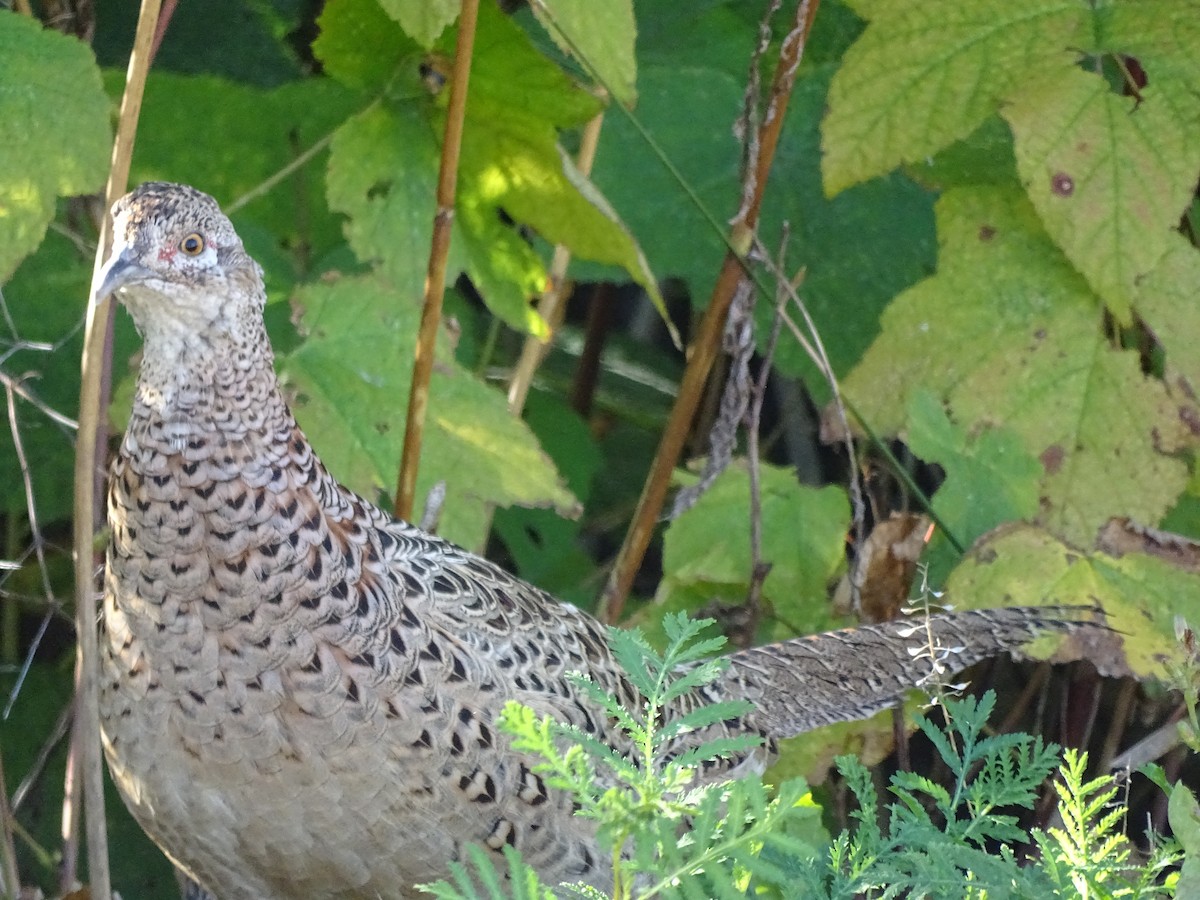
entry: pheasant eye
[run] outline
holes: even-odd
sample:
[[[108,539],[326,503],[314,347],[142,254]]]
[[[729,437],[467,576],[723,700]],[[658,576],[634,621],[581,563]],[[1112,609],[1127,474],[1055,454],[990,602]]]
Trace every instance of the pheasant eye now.
[[[192,256],[197,256],[202,253],[205,247],[205,242],[203,237],[198,233],[193,232],[188,235],[180,242],[179,247],[185,254]]]

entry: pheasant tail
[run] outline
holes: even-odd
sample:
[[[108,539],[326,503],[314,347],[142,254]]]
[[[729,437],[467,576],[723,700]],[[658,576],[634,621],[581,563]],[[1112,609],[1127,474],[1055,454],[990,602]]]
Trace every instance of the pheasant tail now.
[[[831,723],[863,719],[900,702],[913,687],[944,678],[988,658],[1006,652],[1019,654],[1021,647],[1042,633],[1071,631],[1098,626],[1088,615],[1100,613],[1096,608],[1053,606],[971,610],[862,626],[750,649],[731,655],[722,686],[726,698],[745,698],[755,704],[755,724],[774,737],[791,737]]]

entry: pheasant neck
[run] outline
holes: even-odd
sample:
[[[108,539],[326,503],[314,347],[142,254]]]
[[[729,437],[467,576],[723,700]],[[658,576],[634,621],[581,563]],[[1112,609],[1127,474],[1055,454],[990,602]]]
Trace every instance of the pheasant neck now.
[[[147,344],[140,371],[130,423],[130,431],[136,431],[140,442],[155,434],[167,442],[159,450],[178,452],[189,437],[202,434],[218,438],[223,443],[255,442],[256,438],[271,440],[282,428],[287,432],[294,424],[277,382],[264,328],[259,322],[256,328],[209,343],[182,343],[168,348]]]

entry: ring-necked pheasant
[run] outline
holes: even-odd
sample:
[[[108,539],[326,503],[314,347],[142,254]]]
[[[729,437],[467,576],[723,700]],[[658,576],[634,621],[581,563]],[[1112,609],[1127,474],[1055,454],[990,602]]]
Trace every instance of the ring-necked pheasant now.
[[[610,655],[598,622],[475,555],[390,516],[334,481],[299,430],[280,392],[262,316],[265,297],[260,270],[213,199],[187,186],[150,182],[119,201],[113,209],[115,244],[97,293],[115,295],[129,310],[145,343],[131,419],[110,476],[108,553],[103,617],[101,707],[105,748],[115,781],[132,813],[169,856],[222,900],[403,897],[415,882],[436,879],[470,842],[497,849],[511,843],[548,879],[604,882],[610,875],[589,824],[573,816],[570,798],[549,788],[492,724],[509,698],[602,734],[607,722],[575,694],[564,676],[581,670],[629,704],[638,702]],[[925,637],[905,638],[896,624],[865,627],[738,652],[708,697],[748,698],[754,712],[722,727],[766,736],[766,751],[730,765],[761,765],[775,738],[885,709],[930,668],[908,651]],[[957,667],[1018,646],[1044,628],[1062,625],[1024,608],[934,616],[930,624],[941,646],[958,648]]]

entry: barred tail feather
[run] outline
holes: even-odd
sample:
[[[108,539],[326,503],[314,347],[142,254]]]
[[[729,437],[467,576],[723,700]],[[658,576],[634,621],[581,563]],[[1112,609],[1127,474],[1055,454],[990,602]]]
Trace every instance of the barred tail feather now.
[[[900,702],[908,690],[934,680],[942,680],[985,659],[1005,652],[1019,654],[1021,647],[1045,632],[1065,633],[1087,628],[1107,629],[1098,620],[1099,608],[1087,606],[1058,606],[1050,607],[1016,607],[943,613],[836,631],[745,650],[729,656],[730,665],[720,684],[725,698],[746,698],[754,704],[753,720],[762,730],[777,738],[793,736],[827,724],[863,719]]]

